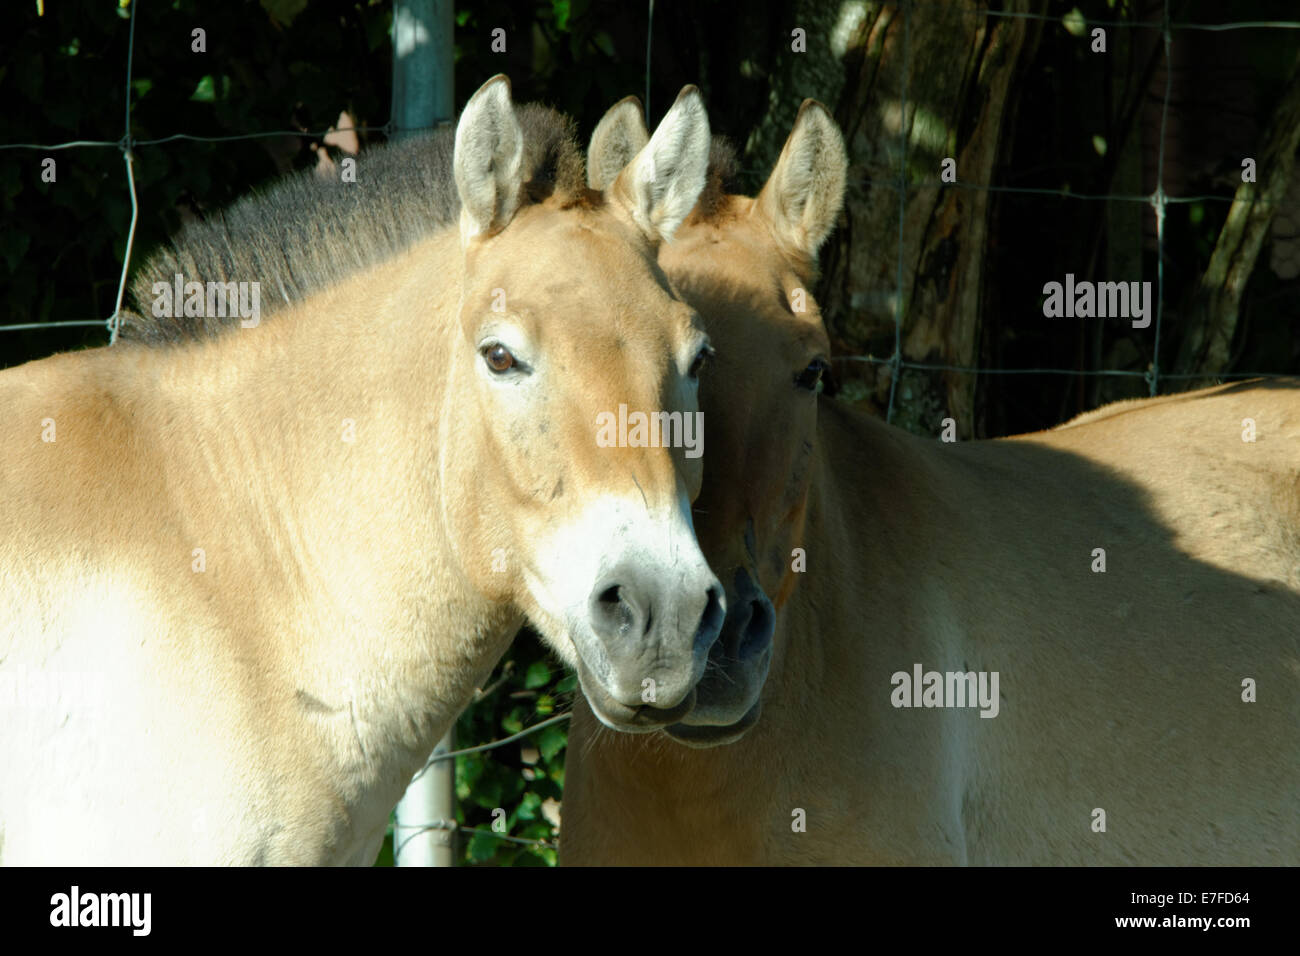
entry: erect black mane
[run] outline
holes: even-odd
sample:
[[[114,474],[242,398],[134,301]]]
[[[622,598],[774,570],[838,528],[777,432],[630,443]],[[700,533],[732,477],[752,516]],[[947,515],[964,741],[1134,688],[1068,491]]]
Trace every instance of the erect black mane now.
[[[173,283],[178,272],[185,282],[259,282],[259,310],[263,318],[398,254],[420,240],[457,222],[461,206],[453,176],[454,128],[443,128],[430,135],[366,149],[357,159],[356,182],[342,182],[340,177],[324,178],[311,169],[290,175],[203,221],[189,224],[134,271],[130,287],[135,308],[124,316],[121,337],[154,344],[209,338],[241,320],[237,309],[227,309],[227,317],[153,316],[154,282]],[[515,108],[524,136],[525,199],[535,201],[552,194],[578,202],[586,193],[583,157],[570,119],[548,108],[530,104]]]

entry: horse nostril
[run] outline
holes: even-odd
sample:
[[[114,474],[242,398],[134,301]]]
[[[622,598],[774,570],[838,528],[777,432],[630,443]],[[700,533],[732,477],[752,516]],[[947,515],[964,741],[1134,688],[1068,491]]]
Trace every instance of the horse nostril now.
[[[593,596],[591,604],[592,623],[597,633],[604,637],[611,638],[626,635],[636,624],[637,612],[628,600],[622,585],[615,584],[605,588]]]
[[[774,629],[774,610],[769,600],[761,596],[751,602],[749,619],[743,629],[737,657],[742,660],[760,653],[771,641]]]
[[[770,647],[775,625],[775,612],[770,600],[759,590],[756,596],[735,605],[735,612],[726,619],[724,630],[713,650],[713,655],[719,655],[723,661],[738,662],[754,659]],[[755,593],[755,589],[750,588],[750,594]]]

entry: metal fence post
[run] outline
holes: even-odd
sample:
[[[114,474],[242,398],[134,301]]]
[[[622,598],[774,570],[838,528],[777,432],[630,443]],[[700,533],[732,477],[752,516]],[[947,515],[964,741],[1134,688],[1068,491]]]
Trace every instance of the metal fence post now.
[[[452,0],[394,0],[392,109],[393,139],[398,139],[452,119],[454,106],[453,11]],[[455,760],[441,760],[416,775],[396,809],[394,832],[394,860],[396,866],[453,866],[455,862],[455,834],[448,824],[455,819]],[[435,755],[454,749],[454,724],[434,750]]]

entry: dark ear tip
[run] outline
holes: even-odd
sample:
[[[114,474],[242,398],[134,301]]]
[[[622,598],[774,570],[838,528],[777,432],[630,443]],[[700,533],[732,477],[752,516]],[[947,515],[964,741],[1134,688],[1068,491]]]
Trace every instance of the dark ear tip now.
[[[693,98],[699,99],[702,103],[703,98],[698,87],[693,84],[687,84],[681,88],[674,102],[675,107],[686,99]]]
[[[805,114],[817,112],[821,113],[823,118],[830,122],[834,122],[833,114],[824,104],[815,99],[807,98],[802,103],[798,111],[795,122],[796,125],[805,118]]]
[[[503,91],[507,99],[512,99],[512,85],[508,76],[503,73],[498,73],[483,83],[475,95],[488,92],[489,90],[498,85],[503,86]]]

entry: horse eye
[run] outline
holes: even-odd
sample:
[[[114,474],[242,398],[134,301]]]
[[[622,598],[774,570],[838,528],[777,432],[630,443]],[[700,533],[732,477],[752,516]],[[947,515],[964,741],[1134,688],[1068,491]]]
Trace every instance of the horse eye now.
[[[803,390],[815,391],[821,381],[822,375],[829,366],[823,359],[817,359],[812,362],[801,372],[796,374],[794,378],[795,385]]]
[[[706,364],[708,359],[714,354],[714,350],[710,346],[705,346],[698,352],[689,369],[688,374],[691,379],[697,379]]]
[[[503,344],[497,343],[485,347],[482,351],[485,360],[492,371],[499,374],[507,371],[515,365],[515,357]]]

